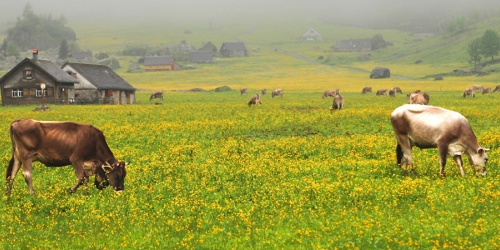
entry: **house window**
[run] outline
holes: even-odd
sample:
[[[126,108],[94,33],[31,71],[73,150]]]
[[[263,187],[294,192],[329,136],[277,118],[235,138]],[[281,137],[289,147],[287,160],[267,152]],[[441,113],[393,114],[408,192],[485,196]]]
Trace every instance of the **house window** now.
[[[42,95],[42,89],[36,89],[36,97],[41,97]],[[43,93],[44,91],[44,96],[47,96],[47,89],[44,89]]]
[[[30,68],[26,68],[24,71],[24,75],[23,75],[25,80],[32,80],[33,78],[33,70]]]
[[[106,97],[112,97],[113,95],[113,91],[111,90],[106,90]]]
[[[19,97],[23,97],[23,90],[21,89],[12,89],[12,97],[16,98]]]

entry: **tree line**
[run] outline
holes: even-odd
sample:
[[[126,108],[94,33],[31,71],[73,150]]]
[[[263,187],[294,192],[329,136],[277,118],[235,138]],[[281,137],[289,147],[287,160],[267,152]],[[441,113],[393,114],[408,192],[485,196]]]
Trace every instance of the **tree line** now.
[[[478,63],[480,62],[482,58],[491,58],[491,61],[494,61],[494,56],[498,56],[500,49],[500,38],[497,32],[488,28],[481,37],[474,39],[468,44],[467,48],[468,56],[469,54],[468,62],[474,64],[474,68],[476,68]]]

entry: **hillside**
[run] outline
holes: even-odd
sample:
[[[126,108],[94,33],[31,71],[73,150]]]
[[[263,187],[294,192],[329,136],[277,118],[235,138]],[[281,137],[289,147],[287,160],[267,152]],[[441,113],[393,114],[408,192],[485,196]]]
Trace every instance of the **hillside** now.
[[[186,89],[196,87],[210,89],[225,85],[235,88],[243,86],[253,88],[280,87],[286,84],[287,89],[304,89],[319,90],[340,83],[352,92],[358,89],[349,89],[350,83],[365,85],[384,86],[388,84],[395,85],[410,86],[414,84],[394,78],[375,82],[367,80],[367,76],[374,66],[388,66],[394,76],[417,80],[430,87],[434,86],[432,75],[451,72],[455,69],[468,70],[471,66],[467,61],[466,46],[471,40],[481,36],[486,29],[493,29],[500,33],[500,16],[468,26],[464,32],[454,36],[445,35],[435,36],[416,36],[396,30],[374,30],[319,23],[292,23],[288,22],[260,23],[250,25],[234,23],[230,26],[212,28],[205,24],[166,25],[162,26],[144,23],[104,26],[97,26],[87,23],[69,24],[76,32],[81,49],[107,53],[119,59],[121,67],[117,72],[135,87],[141,89],[162,89],[167,90]],[[199,48],[203,42],[210,41],[219,47],[222,42],[243,40],[250,52],[249,58],[230,59],[218,58],[212,65],[197,65],[198,69],[172,72],[127,73],[129,64],[137,62],[137,57],[122,56],[121,51],[128,45],[146,45],[154,47],[167,47],[185,41]],[[362,38],[370,38],[379,33],[393,45],[380,50],[365,52],[332,52],[331,47],[335,44],[337,39]],[[442,89],[454,84],[453,89],[461,89],[473,82],[482,82],[487,85],[497,84],[499,77],[496,72],[479,77],[447,77],[434,88]],[[324,36],[324,41],[303,41],[298,39],[309,27],[313,27]],[[309,59],[304,61],[278,51],[287,51]],[[500,66],[493,64],[483,69],[488,72],[500,70]],[[311,64],[311,61],[327,65]],[[417,59],[423,63],[416,64]],[[178,62],[185,65],[189,62]]]

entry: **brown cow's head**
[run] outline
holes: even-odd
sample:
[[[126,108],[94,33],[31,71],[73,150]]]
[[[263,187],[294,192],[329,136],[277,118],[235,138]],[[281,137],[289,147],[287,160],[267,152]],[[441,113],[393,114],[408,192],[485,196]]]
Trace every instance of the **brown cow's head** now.
[[[105,188],[110,185],[113,187],[115,192],[120,192],[124,190],[124,180],[126,175],[125,162],[121,161],[122,162],[117,162],[113,164],[102,165],[102,167],[97,172],[94,184],[97,188],[101,190]]]
[[[480,147],[482,148],[477,149],[477,151],[469,156],[469,160],[473,169],[476,173],[477,175],[486,176],[487,172],[486,168],[486,164],[488,160],[488,157],[486,153],[489,149],[487,149]]]

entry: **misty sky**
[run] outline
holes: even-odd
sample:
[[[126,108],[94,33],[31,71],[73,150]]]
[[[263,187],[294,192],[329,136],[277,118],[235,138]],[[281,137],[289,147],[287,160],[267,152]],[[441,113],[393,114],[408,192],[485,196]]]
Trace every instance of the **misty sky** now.
[[[286,19],[297,18],[339,21],[360,21],[371,22],[384,19],[418,17],[425,18],[430,15],[448,16],[451,12],[459,14],[473,10],[500,10],[500,0],[179,0],[144,0],[140,1],[94,0],[77,1],[67,0],[1,0],[0,5],[0,25],[4,26],[15,22],[21,14],[28,1],[37,15],[51,15],[56,18],[62,15],[67,19],[69,24],[79,22],[94,21],[121,22],[150,22],[156,20],[176,20],[173,22],[180,22],[198,20],[230,21],[237,20],[251,23],[261,20]],[[6,30],[2,26],[0,30]]]

